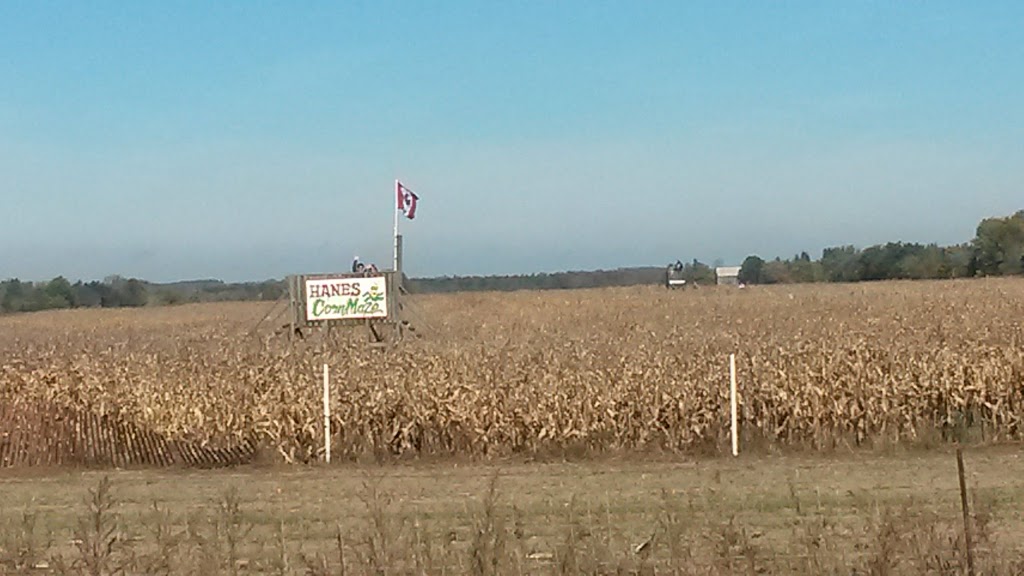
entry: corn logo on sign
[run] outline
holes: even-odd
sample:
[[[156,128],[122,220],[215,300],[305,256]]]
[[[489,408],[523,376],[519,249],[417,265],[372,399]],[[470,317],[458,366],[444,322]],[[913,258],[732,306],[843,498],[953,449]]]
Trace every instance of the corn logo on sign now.
[[[306,317],[308,321],[348,319],[387,318],[386,282],[384,276],[378,277],[307,279],[305,283]]]

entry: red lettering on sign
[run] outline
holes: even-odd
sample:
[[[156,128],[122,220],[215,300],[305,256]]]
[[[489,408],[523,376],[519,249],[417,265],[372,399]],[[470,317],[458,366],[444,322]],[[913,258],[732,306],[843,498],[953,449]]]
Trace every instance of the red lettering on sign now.
[[[348,297],[359,297],[362,293],[361,287],[358,283],[352,282],[331,282],[333,283],[315,284],[308,285],[308,297],[313,298]]]

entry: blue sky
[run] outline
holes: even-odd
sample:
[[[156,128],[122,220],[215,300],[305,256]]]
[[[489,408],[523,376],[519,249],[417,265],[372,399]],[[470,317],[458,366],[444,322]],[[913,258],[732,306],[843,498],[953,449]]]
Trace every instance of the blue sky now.
[[[948,244],[969,240],[979,219],[1024,209],[1024,2],[323,2],[9,2],[0,3],[0,276],[42,280],[58,275],[93,280],[114,273],[160,281],[208,277],[249,280],[346,269],[353,255],[389,264],[395,177],[422,196],[416,220],[404,223],[407,271],[414,276],[508,273],[665,264],[678,258],[738,263],[749,253],[768,258],[844,244],[866,245],[895,240]]]

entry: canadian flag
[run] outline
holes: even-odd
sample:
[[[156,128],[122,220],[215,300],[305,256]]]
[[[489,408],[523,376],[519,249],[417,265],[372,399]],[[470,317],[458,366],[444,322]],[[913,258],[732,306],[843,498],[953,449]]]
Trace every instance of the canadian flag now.
[[[397,208],[406,215],[408,219],[413,219],[415,215],[418,196],[411,190],[406,187],[396,180]]]

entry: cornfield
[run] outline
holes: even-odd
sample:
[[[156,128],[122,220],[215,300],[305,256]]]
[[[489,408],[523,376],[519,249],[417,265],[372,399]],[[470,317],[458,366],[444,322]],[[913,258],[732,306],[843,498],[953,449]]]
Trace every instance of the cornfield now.
[[[351,458],[367,455],[530,455],[654,450],[673,453],[718,450],[729,442],[727,355],[737,354],[743,446],[826,448],[867,444],[931,442],[968,433],[987,442],[1021,440],[1024,411],[1024,280],[993,280],[722,288],[672,292],[654,287],[546,292],[478,293],[412,297],[418,336],[391,350],[367,347],[365,333],[351,328],[292,342],[264,327],[254,330],[268,306],[254,303],[195,305],[148,309],[50,312],[0,317],[0,465],[82,463],[116,464],[223,463],[265,454],[291,462],[314,461],[322,450],[321,364],[332,367],[332,453]]]

